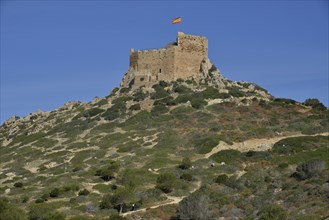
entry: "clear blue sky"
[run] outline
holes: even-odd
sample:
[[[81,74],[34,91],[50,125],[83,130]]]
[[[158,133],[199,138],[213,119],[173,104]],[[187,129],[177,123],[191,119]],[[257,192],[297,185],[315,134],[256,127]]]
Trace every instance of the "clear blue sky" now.
[[[13,115],[24,116],[39,109],[50,111],[71,100],[90,101],[96,96],[103,97],[109,94],[110,90],[119,85],[123,75],[128,69],[130,48],[141,49],[159,48],[176,39],[177,31],[193,34],[207,36],[209,41],[209,57],[225,77],[233,80],[254,82],[266,88],[276,97],[284,97],[302,101],[310,97],[318,98],[328,106],[328,1],[296,1],[124,1],[1,1],[1,123]],[[171,19],[180,16],[184,19],[182,25],[171,25]]]

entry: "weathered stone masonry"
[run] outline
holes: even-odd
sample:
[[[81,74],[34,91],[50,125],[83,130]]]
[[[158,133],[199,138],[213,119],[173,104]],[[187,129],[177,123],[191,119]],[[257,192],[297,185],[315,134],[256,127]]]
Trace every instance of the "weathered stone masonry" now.
[[[208,60],[208,41],[206,37],[185,34],[181,32],[178,32],[177,42],[170,44],[165,48],[152,50],[142,50],[134,51],[134,49],[130,49],[130,66],[129,70],[124,77],[120,86],[127,87],[132,87],[149,86],[161,80],[168,81],[176,80],[179,78],[184,79],[188,79],[192,78],[197,79],[200,77],[200,69],[202,62]]]

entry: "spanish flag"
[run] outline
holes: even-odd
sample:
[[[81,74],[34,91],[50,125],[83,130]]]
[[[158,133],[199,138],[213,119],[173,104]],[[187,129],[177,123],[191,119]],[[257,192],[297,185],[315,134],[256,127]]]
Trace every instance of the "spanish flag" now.
[[[172,21],[172,25],[173,24],[181,23],[182,22],[182,18],[180,17],[176,17],[178,18],[174,18]]]

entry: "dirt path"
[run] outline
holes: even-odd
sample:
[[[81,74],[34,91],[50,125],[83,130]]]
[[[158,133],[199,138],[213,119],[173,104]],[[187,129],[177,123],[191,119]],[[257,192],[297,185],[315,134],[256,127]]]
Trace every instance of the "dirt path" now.
[[[185,198],[186,196],[179,197],[171,196],[167,196],[167,201],[163,203],[149,207],[141,209],[134,211],[127,212],[122,214],[122,216],[125,216],[130,215],[135,213],[144,212],[147,210],[152,209],[158,208],[159,207],[168,205],[173,204],[177,204]],[[189,192],[191,193],[195,192],[197,190],[201,187],[201,181],[199,181],[196,183],[196,187],[191,191]]]
[[[312,135],[298,134],[283,136],[282,136],[271,138],[253,139],[247,140],[243,142],[233,143],[233,145],[228,145],[227,143],[220,141],[218,145],[212,149],[212,151],[197,159],[205,158],[209,158],[212,155],[222,150],[231,149],[238,150],[242,152],[251,151],[249,150],[258,151],[265,151],[271,149],[275,143],[283,139],[291,137],[308,136],[313,136],[320,135],[325,136],[329,135],[329,132],[324,132],[326,133],[321,133]]]

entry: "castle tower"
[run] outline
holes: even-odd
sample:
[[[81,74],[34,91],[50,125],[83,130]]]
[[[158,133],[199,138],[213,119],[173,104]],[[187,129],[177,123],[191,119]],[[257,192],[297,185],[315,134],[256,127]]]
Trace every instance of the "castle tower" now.
[[[185,34],[181,32],[178,32],[177,42],[166,45],[166,48],[151,50],[138,50],[130,49],[130,59],[129,70],[125,75],[121,83],[121,87],[133,87],[137,88],[141,86],[150,86],[161,80],[167,81],[171,81],[179,79],[198,79],[201,65],[204,60],[208,60],[208,41],[206,37]]]

